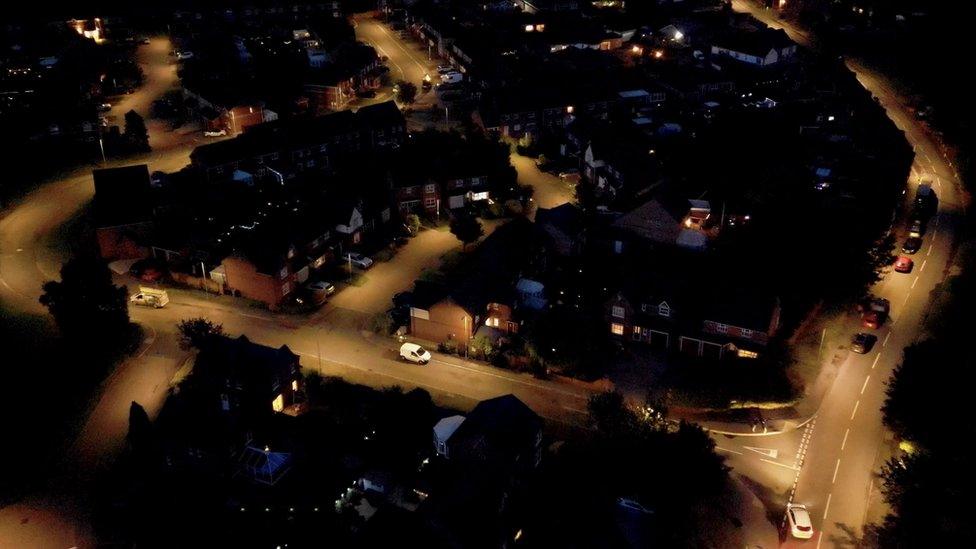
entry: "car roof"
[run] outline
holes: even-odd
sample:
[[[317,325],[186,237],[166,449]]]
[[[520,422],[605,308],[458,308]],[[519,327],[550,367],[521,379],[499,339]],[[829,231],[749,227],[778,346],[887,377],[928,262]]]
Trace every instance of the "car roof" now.
[[[805,506],[799,505],[792,505],[791,510],[794,514],[795,523],[799,526],[812,526],[809,515]]]
[[[407,342],[409,343],[405,343],[401,346],[401,350],[405,349],[414,351],[422,348],[419,344],[413,343],[411,343]]]

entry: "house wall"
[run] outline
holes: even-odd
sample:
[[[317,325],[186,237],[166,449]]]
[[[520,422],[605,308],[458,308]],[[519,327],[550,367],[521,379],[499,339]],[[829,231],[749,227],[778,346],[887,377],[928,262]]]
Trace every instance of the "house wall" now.
[[[285,297],[293,290],[295,285],[292,274],[288,273],[284,278],[258,272],[255,266],[244,258],[228,257],[223,260],[222,264],[226,274],[226,287],[236,295],[239,294],[244,297],[265,303],[272,308],[277,307]]]
[[[478,321],[461,307],[449,301],[442,301],[430,307],[426,312],[427,318],[423,318],[423,314],[414,308],[411,312],[411,334],[418,338],[439,343],[444,343],[451,339],[461,342],[467,342],[473,334],[474,324]]]
[[[150,222],[138,224],[106,227],[96,229],[96,241],[102,258],[110,261],[124,259],[139,259],[149,257],[150,251],[148,247],[140,244],[135,240],[138,234],[147,234],[151,226]]]

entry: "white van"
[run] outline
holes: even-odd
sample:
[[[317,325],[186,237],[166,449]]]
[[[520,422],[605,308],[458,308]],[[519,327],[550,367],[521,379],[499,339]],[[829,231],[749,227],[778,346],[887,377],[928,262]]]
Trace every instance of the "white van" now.
[[[400,349],[399,355],[401,359],[423,365],[427,364],[431,360],[431,356],[430,352],[424,349],[420,345],[413,343],[404,343]]]
[[[462,73],[456,72],[452,72],[441,75],[441,79],[442,83],[446,84],[450,84],[457,83],[462,81],[464,77]]]
[[[152,288],[140,287],[139,292],[130,297],[130,303],[140,306],[144,306],[156,308],[163,308],[169,301],[167,292],[164,290],[160,290]]]

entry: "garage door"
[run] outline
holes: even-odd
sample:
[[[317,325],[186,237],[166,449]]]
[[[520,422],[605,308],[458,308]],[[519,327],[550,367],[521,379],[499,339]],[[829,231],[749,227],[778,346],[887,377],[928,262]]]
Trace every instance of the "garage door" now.
[[[700,356],[701,352],[701,341],[697,339],[684,337],[682,336],[679,340],[679,352],[692,356]]]

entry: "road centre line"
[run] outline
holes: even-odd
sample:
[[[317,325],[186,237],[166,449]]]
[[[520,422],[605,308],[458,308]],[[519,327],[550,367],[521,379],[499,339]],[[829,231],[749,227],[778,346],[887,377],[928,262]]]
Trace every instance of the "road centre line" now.
[[[876,356],[872,364],[871,369],[875,368],[881,356],[880,351]],[[863,393],[863,388],[862,390],[862,395]],[[887,339],[886,337],[886,341],[887,343]],[[867,381],[866,379],[865,384]]]
[[[838,458],[835,465],[835,468],[832,479],[832,484],[834,484],[839,470],[840,460],[840,458]]]
[[[863,385],[862,386],[862,390],[861,388],[860,394],[863,395],[867,385],[870,379],[870,375],[868,375],[865,380]]]
[[[831,500],[832,494],[831,492],[828,496],[823,517],[823,520],[826,521],[829,509],[829,507]]]
[[[930,256],[932,251],[934,247],[931,243],[926,253],[926,256]]]
[[[913,290],[918,281],[919,277],[917,276],[916,276],[912,283],[911,287]]]
[[[853,420],[857,411],[859,405],[859,401],[860,400],[856,401],[855,406],[852,412],[850,419]]]
[[[822,539],[823,531],[821,530],[818,534],[818,538],[816,546],[816,549],[820,549]]]
[[[887,344],[889,340],[891,333],[892,332],[888,332],[885,337],[882,344],[882,347],[885,347]]]
[[[923,272],[925,267],[927,263],[927,259],[925,260],[923,260],[923,262],[920,268],[920,271],[918,272]]]
[[[848,437],[851,428],[847,428],[842,442],[841,450],[842,452],[845,448]]]

